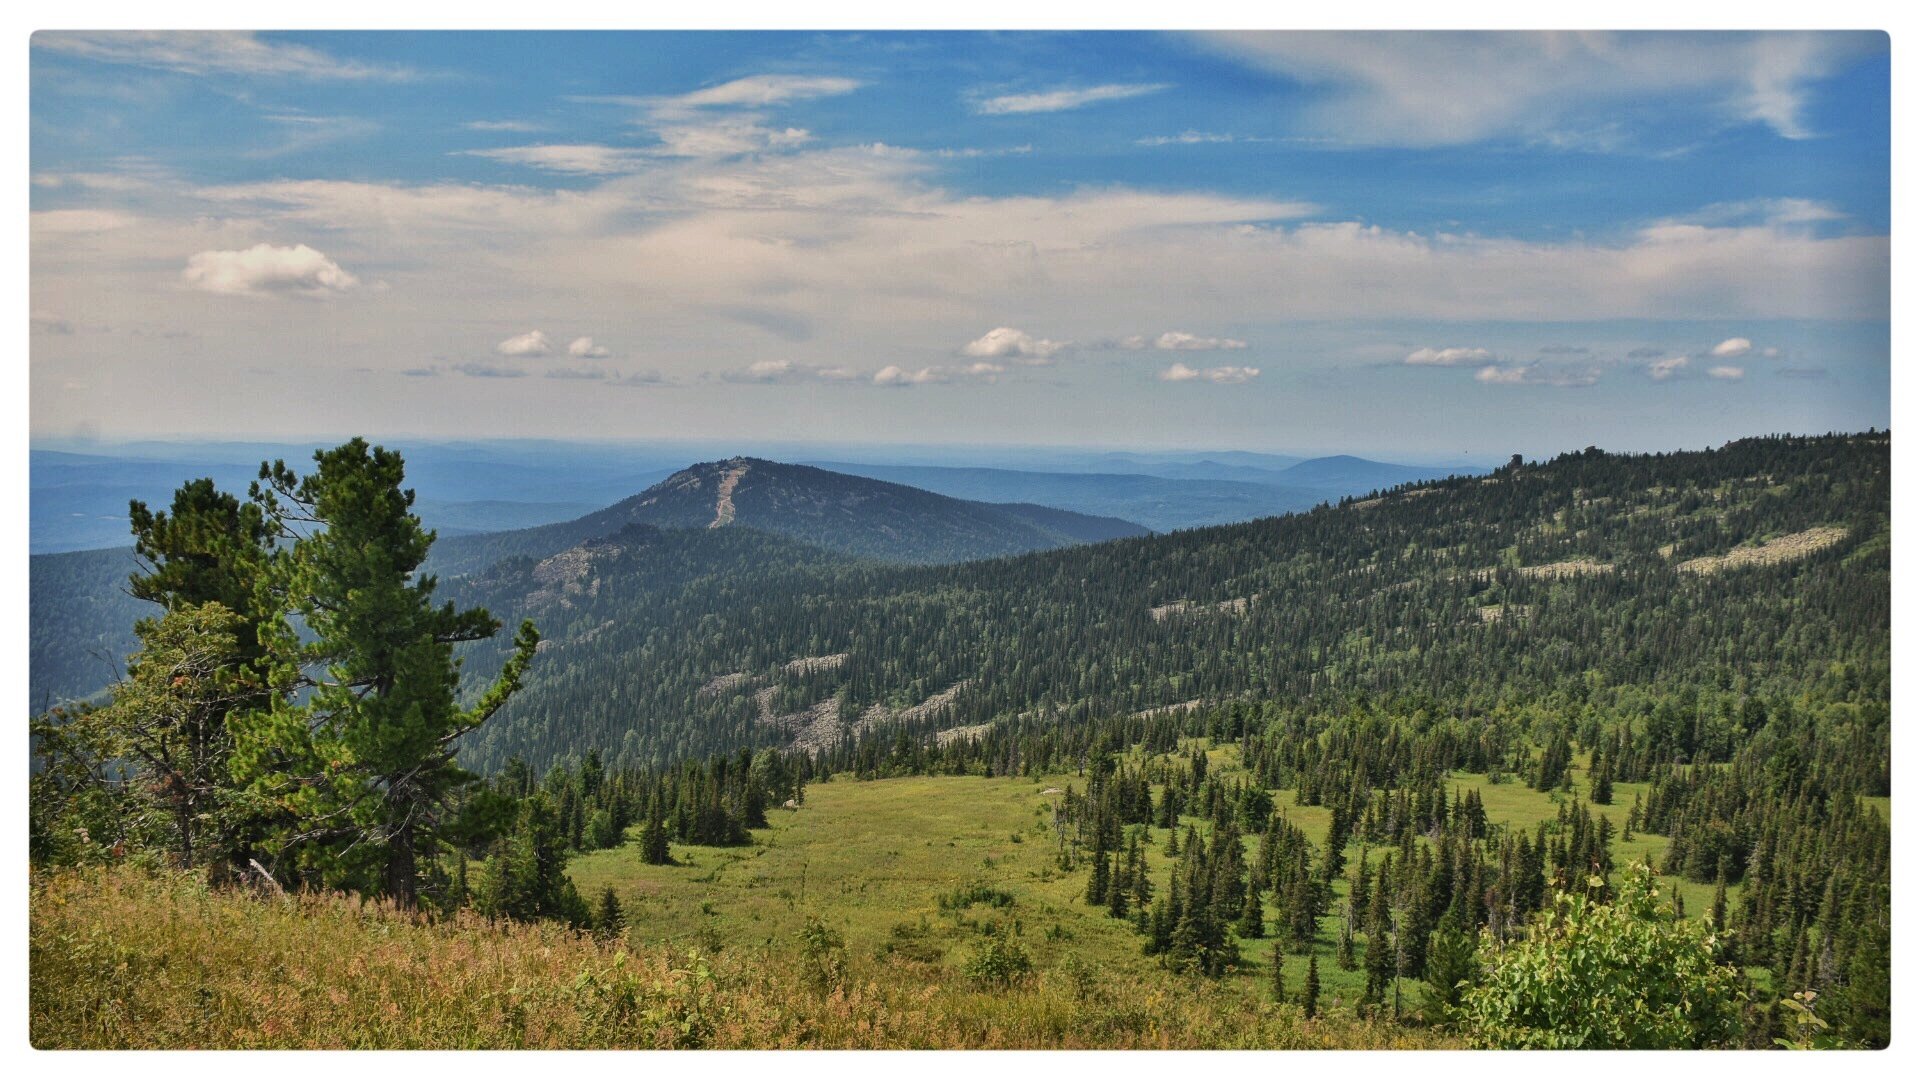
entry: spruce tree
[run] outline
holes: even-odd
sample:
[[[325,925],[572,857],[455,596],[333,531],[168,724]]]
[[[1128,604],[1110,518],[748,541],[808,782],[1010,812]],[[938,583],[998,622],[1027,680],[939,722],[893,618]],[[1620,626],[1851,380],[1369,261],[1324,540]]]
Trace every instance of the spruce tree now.
[[[1317,952],[1310,952],[1308,965],[1302,992],[1301,1004],[1306,1017],[1313,1020],[1318,1014],[1318,1008],[1320,989],[1317,960]]]

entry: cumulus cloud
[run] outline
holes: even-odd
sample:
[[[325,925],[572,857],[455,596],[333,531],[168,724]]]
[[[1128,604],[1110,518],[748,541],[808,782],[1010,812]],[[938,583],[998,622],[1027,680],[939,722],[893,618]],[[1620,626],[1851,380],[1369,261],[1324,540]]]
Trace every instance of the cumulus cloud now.
[[[1240,366],[1220,366],[1203,369],[1194,368],[1182,362],[1175,362],[1156,376],[1162,382],[1188,382],[1202,379],[1221,384],[1245,383],[1259,376],[1261,372],[1259,368]]]
[[[207,250],[191,255],[181,277],[190,288],[222,295],[251,296],[293,295],[318,298],[341,294],[359,285],[358,279],[327,256],[303,243],[286,248],[262,243],[243,250]]]
[[[1150,84],[1105,84],[1080,88],[1063,88],[1042,92],[996,96],[982,100],[976,106],[976,112],[989,115],[1039,113],[1069,110],[1100,102],[1126,99],[1157,92],[1168,88],[1169,84],[1154,83]]]
[[[1646,369],[1649,377],[1656,381],[1665,381],[1677,375],[1689,365],[1689,358],[1685,356],[1676,356],[1654,361],[1648,364]]]
[[[961,352],[965,356],[986,359],[1014,359],[1027,364],[1038,365],[1049,363],[1054,356],[1069,347],[1072,343],[1035,337],[1019,329],[1004,326],[993,329],[962,347]]]
[[[1485,362],[1491,359],[1493,354],[1488,349],[1477,347],[1446,347],[1442,348],[1422,347],[1408,354],[1404,360],[1405,364],[1432,366],[1462,366]]]
[[[1724,380],[1739,380],[1744,378],[1746,373],[1744,368],[1731,365],[1718,365],[1708,369],[1707,374],[1712,378]]]
[[[545,356],[552,352],[552,346],[544,332],[536,329],[501,341],[495,347],[495,351],[502,355],[512,357]]]
[[[611,351],[603,346],[597,344],[592,337],[584,336],[577,338],[570,342],[567,348],[568,355],[577,358],[588,358],[597,359],[611,356]]]
[[[406,68],[345,61],[309,47],[271,39],[250,31],[171,30],[167,31],[43,31],[33,34],[32,47],[98,62],[134,65],[193,75],[232,74],[251,76],[277,76],[323,80],[405,80],[415,76]]]
[[[1727,339],[1714,346],[1709,353],[1712,357],[1724,359],[1741,357],[1752,351],[1754,345],[1750,340],[1745,338],[1736,337]]]
[[[873,385],[901,387],[943,382],[947,379],[946,373],[939,369],[931,367],[923,367],[917,370],[907,370],[898,365],[888,365],[875,372],[872,378]]]

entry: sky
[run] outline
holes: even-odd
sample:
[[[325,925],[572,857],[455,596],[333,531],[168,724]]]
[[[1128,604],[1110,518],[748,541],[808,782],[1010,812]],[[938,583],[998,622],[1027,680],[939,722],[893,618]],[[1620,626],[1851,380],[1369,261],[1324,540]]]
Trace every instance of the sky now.
[[[31,46],[31,422],[34,438],[524,437],[1303,450],[1417,459],[1707,446],[1750,434],[1889,426],[1889,51],[1885,35],[1832,33],[224,33],[39,32]]]

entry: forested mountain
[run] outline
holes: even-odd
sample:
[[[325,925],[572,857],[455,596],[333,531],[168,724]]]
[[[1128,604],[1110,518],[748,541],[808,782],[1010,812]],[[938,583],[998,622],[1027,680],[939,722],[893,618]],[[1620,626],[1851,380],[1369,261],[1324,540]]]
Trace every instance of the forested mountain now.
[[[721,530],[628,533],[543,560],[519,559],[458,588],[503,618],[533,617],[548,640],[523,692],[466,749],[477,766],[495,767],[516,753],[539,765],[596,748],[642,765],[743,744],[828,743],[851,727],[882,722],[921,732],[1014,719],[1084,719],[1234,700],[1341,701],[1363,694],[1464,716],[1540,703],[1610,714],[1644,710],[1657,697],[1680,703],[1690,732],[1748,699],[1809,695],[1885,702],[1889,671],[1889,437],[1871,435],[1743,440],[1714,451],[1626,456],[1590,450],[1481,477],[1444,480],[1282,518],[953,566],[889,567],[810,558],[793,544]],[[1862,744],[1884,754],[1884,715]]]
[[[136,646],[133,622],[154,612],[154,606],[134,598],[128,591],[128,578],[138,568],[132,546],[119,548],[34,555],[29,559],[29,708],[38,712],[66,700],[86,697],[103,689],[123,672],[125,659]]]
[[[926,563],[954,562],[1145,534],[1148,530],[1131,522],[1032,505],[972,503],[901,485],[799,465],[738,457],[689,467],[621,502],[572,521],[507,533],[448,539],[434,548],[432,568],[445,575],[470,573],[512,556],[545,557],[592,538],[609,535],[632,523],[671,529],[751,528],[794,538],[835,552],[893,562]]]

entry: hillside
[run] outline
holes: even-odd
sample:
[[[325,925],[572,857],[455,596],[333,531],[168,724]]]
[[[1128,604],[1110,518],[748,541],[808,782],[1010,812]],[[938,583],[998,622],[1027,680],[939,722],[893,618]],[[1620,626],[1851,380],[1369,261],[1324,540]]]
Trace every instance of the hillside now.
[[[785,536],[841,554],[904,563],[958,562],[1145,534],[1148,530],[1131,522],[1032,505],[994,505],[957,499],[906,486],[799,465],[738,457],[691,466],[616,504],[571,521],[507,533],[450,539],[435,548],[432,567],[446,576],[477,571],[504,558],[523,555],[542,558],[634,523],[672,529],[750,528]]]
[[[1338,700],[1359,693],[1442,700],[1453,710],[1604,688],[1618,706],[1634,693],[1713,686],[1787,695],[1839,669],[1860,686],[1884,688],[1888,675],[1888,439],[1859,437],[1745,440],[1715,451],[1643,456],[1575,454],[1486,478],[1453,479],[1283,518],[957,566],[897,568],[755,558],[689,580],[643,571],[664,560],[703,561],[705,532],[661,533],[633,543],[575,550],[562,561],[502,567],[463,590],[502,617],[533,616],[551,642],[527,687],[467,753],[487,767],[518,754],[539,765],[596,747],[636,761],[734,745],[827,739],[847,726],[893,721],[917,731],[1026,718],[1091,718],[1242,698]],[[562,565],[577,591],[556,595],[549,581]]]

